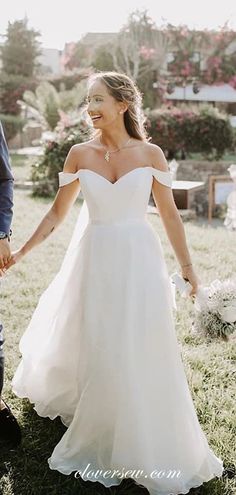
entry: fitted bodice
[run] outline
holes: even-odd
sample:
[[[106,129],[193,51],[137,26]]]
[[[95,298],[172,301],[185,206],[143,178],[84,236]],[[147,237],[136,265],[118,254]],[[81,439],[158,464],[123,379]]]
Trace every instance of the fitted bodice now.
[[[65,186],[75,180],[79,179],[83,196],[87,204],[89,215],[89,222],[94,223],[119,222],[131,220],[145,220],[146,213],[153,182],[153,177],[159,182],[167,187],[171,187],[172,181],[170,171],[162,171],[150,166],[138,167],[125,174],[113,183],[98,173],[88,169],[81,169],[74,173],[59,172],[59,187]]]

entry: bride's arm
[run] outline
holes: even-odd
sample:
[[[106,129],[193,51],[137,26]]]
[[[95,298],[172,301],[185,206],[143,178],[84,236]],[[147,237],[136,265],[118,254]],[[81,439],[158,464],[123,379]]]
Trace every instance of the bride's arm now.
[[[29,251],[49,237],[52,232],[61,224],[71,207],[75,201],[80,189],[80,185],[78,179],[63,187],[59,188],[51,207],[29,239],[24,244],[17,252],[18,258],[26,255]],[[63,172],[72,173],[76,173],[76,166],[78,162],[78,152],[73,146],[70,150],[64,163]],[[19,259],[14,259],[16,260],[9,264],[13,264]],[[9,268],[8,264],[5,268]]]
[[[181,217],[174,200],[172,189],[154,180],[153,183],[152,193],[158,210],[166,231],[168,237],[181,267],[182,276],[188,279],[194,288],[193,293],[196,291],[198,280],[193,268],[191,259],[187,244],[184,226]],[[163,171],[168,171],[168,165],[163,152],[158,146],[152,145],[152,161],[153,167]]]

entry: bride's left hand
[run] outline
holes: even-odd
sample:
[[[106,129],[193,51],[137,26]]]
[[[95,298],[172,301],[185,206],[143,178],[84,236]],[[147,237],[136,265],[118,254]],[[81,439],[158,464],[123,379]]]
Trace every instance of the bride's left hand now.
[[[189,295],[191,297],[195,297],[199,286],[201,282],[200,281],[200,280],[196,274],[192,266],[187,267],[181,268],[182,276],[185,279],[190,283],[192,287],[191,291]]]

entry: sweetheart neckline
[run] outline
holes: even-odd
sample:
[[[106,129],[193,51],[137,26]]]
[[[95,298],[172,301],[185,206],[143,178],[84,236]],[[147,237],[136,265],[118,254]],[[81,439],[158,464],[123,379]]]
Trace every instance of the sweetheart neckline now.
[[[154,167],[148,166],[140,166],[142,167],[137,167],[131,170],[124,174],[120,177],[114,182],[112,182],[108,179],[102,175],[92,170],[84,168],[80,169],[75,173],[78,174],[82,171],[86,171],[94,174],[103,179],[113,186],[120,182],[122,178],[123,178],[135,171],[139,170],[150,169],[150,168],[162,174],[167,174],[171,173],[169,171],[165,171],[159,170]],[[72,175],[74,175],[73,173]]]

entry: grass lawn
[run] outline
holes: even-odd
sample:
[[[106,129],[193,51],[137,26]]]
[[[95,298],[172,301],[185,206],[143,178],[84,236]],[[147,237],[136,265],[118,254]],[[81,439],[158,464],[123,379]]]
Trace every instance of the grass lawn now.
[[[32,163],[39,160],[39,157],[35,156],[19,155],[13,153],[10,156],[12,169],[15,181],[18,182],[22,182],[30,180],[31,170]]]
[[[0,466],[1,472],[0,491],[1,495],[67,495],[101,493],[109,492],[83,488],[73,476],[65,476],[49,469],[47,459],[65,430],[59,419],[53,421],[38,417],[31,404],[26,400],[20,400],[11,393],[11,380],[20,358],[18,342],[28,323],[41,293],[48,285],[59,268],[81,204],[77,202],[60,228],[46,241],[32,252],[19,264],[10,270],[1,290],[1,316],[4,324],[6,340],[5,344],[6,366],[4,396],[11,406],[21,424],[23,433],[23,442],[19,448],[10,450],[1,447],[0,456]],[[188,381],[200,423],[215,454],[223,459],[225,467],[232,465],[235,458],[235,375],[235,338],[227,342],[206,343],[201,337],[191,335],[191,323],[193,316],[193,306],[190,299],[186,301],[177,295],[176,330]],[[201,281],[205,285],[216,278],[224,279],[230,276],[235,262],[235,252],[232,247],[235,242],[235,232],[227,232],[225,228],[213,221],[211,228],[205,222],[197,221],[184,224],[191,255]],[[16,249],[31,233],[49,207],[50,200],[32,199],[28,192],[16,190],[13,229],[12,250]],[[213,480],[203,485],[200,493],[207,495],[232,495],[236,493],[236,479],[223,478]],[[179,269],[176,259],[160,220],[155,214],[148,216],[160,236],[170,274]],[[118,493],[132,493],[127,490]]]

